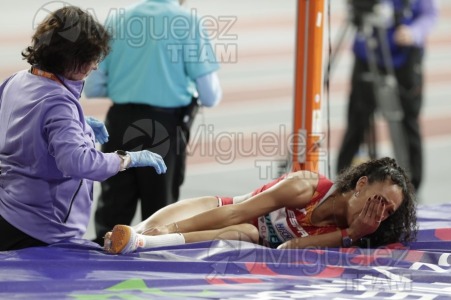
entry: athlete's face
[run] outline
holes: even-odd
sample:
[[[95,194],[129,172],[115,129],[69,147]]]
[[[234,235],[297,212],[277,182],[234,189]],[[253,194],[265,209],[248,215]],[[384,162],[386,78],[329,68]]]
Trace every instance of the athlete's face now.
[[[349,201],[348,218],[348,224],[351,224],[354,219],[360,214],[367,201],[377,195],[381,198],[381,203],[384,204],[384,208],[381,220],[382,222],[386,219],[398,209],[402,203],[403,199],[402,189],[390,180],[386,180],[382,182],[376,182],[369,184],[366,177],[362,177],[357,184],[356,188],[356,192]]]

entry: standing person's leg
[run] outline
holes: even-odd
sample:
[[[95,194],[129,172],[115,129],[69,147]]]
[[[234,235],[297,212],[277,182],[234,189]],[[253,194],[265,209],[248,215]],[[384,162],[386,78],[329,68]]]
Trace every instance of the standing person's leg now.
[[[400,89],[400,97],[401,103],[404,113],[404,117],[403,122],[409,154],[409,168],[408,172],[412,183],[417,191],[422,181],[423,165],[422,137],[419,120],[423,99],[423,84],[422,63],[423,51],[417,48],[412,48],[406,65],[399,69],[396,73]]]
[[[101,183],[101,189],[95,214],[95,228],[97,236],[95,240],[98,244],[103,244],[103,236],[117,224],[130,224],[135,214],[138,200],[138,188],[136,180],[136,169],[130,169],[123,171]],[[106,153],[118,150],[133,150],[125,147],[124,142],[124,136],[126,131],[133,122],[132,112],[129,105],[113,105],[109,110],[106,119],[105,124],[109,134],[109,141],[102,146],[102,151]]]
[[[145,220],[157,211],[168,204],[172,204],[172,197],[170,179],[173,173],[174,166],[170,160],[169,162],[165,156],[164,158],[167,169],[166,174],[157,174],[154,169],[148,168],[143,168],[137,171],[137,180],[139,183],[139,197],[141,201],[141,220]]]
[[[180,193],[180,190],[185,178],[186,164],[187,153],[187,149],[189,141],[190,129],[185,126],[180,126],[178,123],[176,135],[177,139],[175,158],[176,162],[175,173],[173,177],[173,194],[178,201]]]
[[[375,110],[375,100],[372,75],[369,72],[367,64],[356,59],[354,66],[352,77],[350,98],[349,99],[347,117],[347,126],[339,152],[337,164],[337,173],[350,166],[354,157],[363,141],[365,136],[365,132],[369,127],[370,118]]]
[[[157,174],[153,168],[143,168],[137,171],[137,179],[139,183],[139,196],[141,200],[141,212],[142,220],[144,220],[160,209],[178,200],[178,192],[179,186],[177,186],[176,193],[174,193],[174,177],[178,175],[177,156],[177,142],[176,130],[178,122],[178,115],[173,112],[158,111],[151,108],[145,114],[150,127],[146,129],[152,132],[148,136],[148,140],[144,141],[142,148],[160,154],[163,158],[167,167],[166,173],[161,175]]]
[[[104,235],[109,231],[117,224],[130,224],[136,212],[138,195],[136,191],[137,187],[134,172],[134,170],[127,170],[107,179],[101,183],[101,189],[95,214],[95,228],[97,237],[96,237],[95,242],[102,244]]]

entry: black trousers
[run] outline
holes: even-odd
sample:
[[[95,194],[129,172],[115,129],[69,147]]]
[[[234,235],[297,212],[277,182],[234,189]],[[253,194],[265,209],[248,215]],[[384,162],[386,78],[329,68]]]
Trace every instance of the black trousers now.
[[[418,189],[422,181],[423,165],[422,142],[419,120],[419,116],[423,99],[423,84],[422,63],[423,53],[422,49],[414,48],[410,48],[407,63],[395,70],[395,76],[398,82],[400,100],[404,115],[402,122],[405,134],[409,156],[409,169],[410,179],[415,189]],[[364,139],[366,131],[369,129],[369,122],[376,109],[376,103],[373,82],[367,80],[369,71],[368,63],[357,59],[355,61],[352,77],[352,84],[348,107],[347,123],[347,127],[338,156],[337,169],[338,172],[351,165],[352,161]],[[381,71],[382,75],[386,71],[382,69]]]
[[[132,104],[115,104],[108,111],[105,124],[110,136],[108,142],[102,146],[102,151],[106,153],[118,150],[134,151],[147,150],[160,154],[164,159],[167,169],[165,174],[158,175],[152,167],[133,168],[123,171],[101,183],[101,190],[95,215],[95,226],[97,237],[96,242],[102,243],[102,237],[117,224],[130,224],[134,216],[139,199],[141,202],[141,218],[145,219],[161,208],[178,200],[180,187],[184,179],[188,133],[186,129],[180,126],[182,115],[182,109],[161,109],[146,105]]]
[[[0,228],[1,236],[0,247],[0,251],[18,250],[24,248],[42,246],[46,246],[47,244],[30,236],[19,230],[6,221],[1,215],[0,217]]]

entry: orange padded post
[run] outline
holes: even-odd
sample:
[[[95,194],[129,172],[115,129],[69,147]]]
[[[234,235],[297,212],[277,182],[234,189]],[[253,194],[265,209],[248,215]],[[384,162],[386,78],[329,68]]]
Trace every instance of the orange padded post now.
[[[294,111],[293,121],[292,154],[292,171],[301,170],[319,171],[321,161],[320,152],[320,145],[323,135],[321,128],[321,109],[323,74],[323,32],[325,20],[324,6],[325,0],[298,0],[297,15],[296,67],[295,72]]]

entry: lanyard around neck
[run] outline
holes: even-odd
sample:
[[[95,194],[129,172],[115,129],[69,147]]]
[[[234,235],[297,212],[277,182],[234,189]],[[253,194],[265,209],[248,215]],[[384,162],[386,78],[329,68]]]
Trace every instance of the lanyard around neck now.
[[[61,79],[56,76],[55,74],[41,70],[35,67],[31,67],[30,72],[35,75],[47,78],[52,80],[64,86],[65,86]]]

